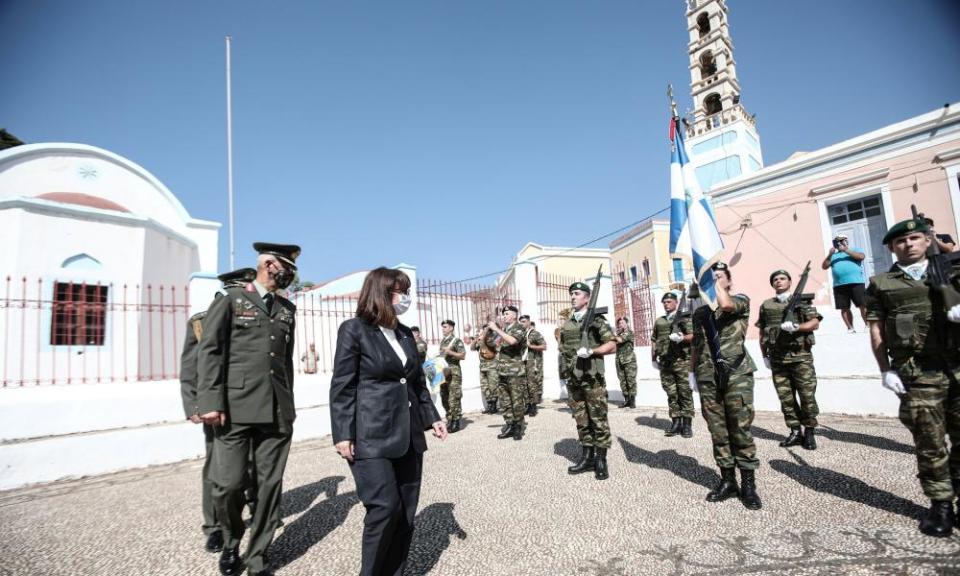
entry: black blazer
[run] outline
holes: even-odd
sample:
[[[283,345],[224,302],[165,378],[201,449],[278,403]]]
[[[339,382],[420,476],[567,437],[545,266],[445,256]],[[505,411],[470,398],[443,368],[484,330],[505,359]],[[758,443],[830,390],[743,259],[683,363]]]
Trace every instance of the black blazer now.
[[[411,447],[420,454],[427,449],[423,431],[431,428],[433,423],[441,419],[430,397],[413,335],[407,326],[397,323],[396,335],[407,357],[407,363],[403,365],[379,327],[356,317],[345,322],[339,327],[330,394],[331,428],[334,443],[352,439],[355,443],[354,454],[356,459],[381,458],[401,458]]]

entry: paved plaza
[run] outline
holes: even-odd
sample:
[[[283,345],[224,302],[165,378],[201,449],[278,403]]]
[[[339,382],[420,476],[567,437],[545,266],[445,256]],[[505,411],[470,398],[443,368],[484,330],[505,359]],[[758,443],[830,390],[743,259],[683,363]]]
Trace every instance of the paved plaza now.
[[[614,443],[609,456],[611,479],[600,483],[589,474],[569,477],[565,470],[578,452],[573,421],[564,404],[555,401],[530,420],[524,441],[496,440],[500,418],[469,413],[466,428],[443,443],[431,438],[425,458],[425,476],[408,574],[468,575],[799,574],[960,574],[960,537],[940,540],[921,536],[915,526],[926,504],[915,478],[916,468],[910,435],[895,419],[823,416],[818,451],[778,448],[784,428],[780,414],[760,413],[753,427],[761,463],[757,484],[765,506],[760,512],[747,511],[736,499],[713,505],[703,499],[717,477],[705,424],[697,419],[694,439],[662,436],[669,422],[661,408],[610,409]],[[204,552],[200,523],[200,460],[0,493],[0,575],[217,575],[217,555]],[[363,509],[346,465],[334,452],[329,438],[295,444],[286,470],[283,515],[285,524],[271,548],[271,563],[280,575],[350,575],[358,572]]]

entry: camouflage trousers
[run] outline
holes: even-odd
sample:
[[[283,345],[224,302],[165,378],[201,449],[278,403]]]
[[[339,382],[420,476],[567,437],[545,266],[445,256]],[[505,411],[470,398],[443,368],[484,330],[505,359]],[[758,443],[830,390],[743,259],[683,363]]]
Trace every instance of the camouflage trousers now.
[[[499,409],[506,423],[523,425],[525,420],[524,416],[527,408],[526,376],[523,372],[516,374],[499,374],[498,385]]]
[[[636,359],[634,358],[628,362],[622,363],[618,358],[616,361],[616,370],[622,393],[626,396],[636,396],[637,384],[636,380],[637,374],[637,366]]]
[[[750,431],[754,415],[753,397],[754,383],[753,373],[732,376],[724,391],[718,391],[715,382],[697,380],[700,392],[702,413],[711,434],[714,458],[719,468],[730,468],[735,466],[741,469],[754,470],[759,467],[759,461],[756,457],[756,447]]]
[[[695,411],[693,397],[693,393],[689,385],[689,362],[676,362],[668,363],[664,362],[659,369],[661,385],[668,398],[668,409],[670,418],[678,418],[682,417],[693,418]]]
[[[461,401],[462,403],[462,379],[461,366],[449,366],[451,374],[450,381],[442,383],[440,387],[440,392],[441,402],[446,414],[446,418],[448,422],[461,418],[462,414]]]
[[[918,475],[924,494],[932,500],[952,500],[955,495],[951,482],[951,478],[960,480],[960,392],[943,371],[919,371],[908,378],[901,376],[909,391],[901,399],[899,418],[912,434],[915,442],[918,465]],[[955,379],[960,380],[960,367],[955,367],[951,370]],[[948,434],[951,440],[949,449],[946,441]]]
[[[815,395],[817,386],[817,378],[812,356],[788,361],[772,359],[773,382],[779,398],[786,425],[790,428],[809,427],[816,427],[819,410]]]
[[[606,384],[603,376],[595,376],[593,380],[587,380],[580,382],[572,378],[567,381],[568,399],[568,405],[571,409],[576,423],[579,443],[583,446],[592,446],[600,448],[609,448],[611,444],[611,436],[607,414],[608,409],[607,400]]]
[[[543,377],[542,362],[538,363],[535,361],[527,363],[526,370],[526,377],[528,397],[528,403],[536,404],[539,403],[542,396],[543,386]]]
[[[484,401],[488,403],[497,400],[499,395],[498,387],[499,381],[496,368],[492,366],[488,368],[481,367],[480,374],[480,382],[481,390]]]

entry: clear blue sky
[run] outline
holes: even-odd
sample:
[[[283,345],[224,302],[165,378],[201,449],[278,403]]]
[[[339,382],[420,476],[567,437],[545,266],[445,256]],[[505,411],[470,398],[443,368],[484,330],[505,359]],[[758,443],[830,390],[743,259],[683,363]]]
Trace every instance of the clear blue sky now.
[[[307,280],[325,280],[349,271],[404,261],[418,266],[421,276],[452,280],[501,269],[528,240],[550,245],[576,245],[639,220],[669,203],[666,83],[673,82],[682,111],[690,105],[686,23],[681,0],[533,1],[164,1],[0,0],[1,54],[0,125],[27,142],[64,141],[96,145],[128,157],[153,173],[179,197],[193,217],[222,221],[220,270],[227,268],[224,35],[233,35],[234,148],[238,266],[253,260],[253,240],[301,243],[301,276]],[[813,150],[960,100],[960,3],[949,0],[728,0],[744,106],[757,115],[766,164],[783,160],[795,150]]]

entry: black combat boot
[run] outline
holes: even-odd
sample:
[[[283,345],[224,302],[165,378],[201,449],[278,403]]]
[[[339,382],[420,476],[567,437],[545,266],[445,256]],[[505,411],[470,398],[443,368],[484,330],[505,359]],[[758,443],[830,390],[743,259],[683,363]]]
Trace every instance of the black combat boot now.
[[[926,535],[936,537],[949,537],[956,519],[951,501],[931,501],[931,506],[925,517],[921,521],[919,527],[921,532]]]
[[[815,428],[811,427],[805,427],[804,430],[803,443],[802,445],[804,449],[811,450],[815,450],[817,447],[815,436]]]
[[[459,431],[461,427],[461,423],[459,418],[450,421],[447,428],[449,433],[455,433]]]
[[[692,429],[692,418],[688,417],[682,417],[681,419],[682,425],[681,434],[683,438],[692,438],[693,434]]]
[[[675,418],[671,418],[672,424],[670,428],[665,431],[664,435],[668,437],[674,436],[680,433],[682,428],[682,424],[680,416]]]
[[[594,470],[595,464],[596,452],[594,446],[583,446],[580,459],[573,465],[568,468],[568,474],[577,474],[588,471]]]
[[[609,476],[606,458],[607,450],[606,448],[595,448],[595,459],[594,464],[595,478],[599,480],[606,480]]]
[[[628,408],[629,406],[629,395],[624,394],[623,398],[624,398],[623,402],[620,407],[622,409]]]
[[[759,510],[762,506],[760,498],[756,490],[755,477],[755,470],[740,469],[741,479],[741,490],[740,497],[743,504],[747,509],[754,510]]]
[[[221,552],[223,548],[224,542],[222,531],[217,530],[209,534],[205,546],[205,550],[209,552]]]
[[[739,492],[737,484],[735,467],[729,468],[720,468],[721,476],[720,482],[717,485],[706,497],[706,501],[711,502],[720,502],[733,496],[737,496]]]
[[[513,424],[507,424],[501,429],[501,433],[497,435],[497,439],[504,439],[508,438],[513,437],[515,425]]]
[[[787,447],[799,445],[803,442],[803,436],[800,428],[791,428],[789,436],[778,444],[782,447]]]
[[[629,408],[636,408],[635,399],[636,401],[636,396],[634,395],[630,395],[629,400]]]
[[[516,442],[523,438],[523,432],[524,428],[523,424],[514,424],[513,429],[513,438]]]
[[[538,412],[538,407],[536,403],[531,403],[530,406],[529,416],[533,417],[537,416]]]

